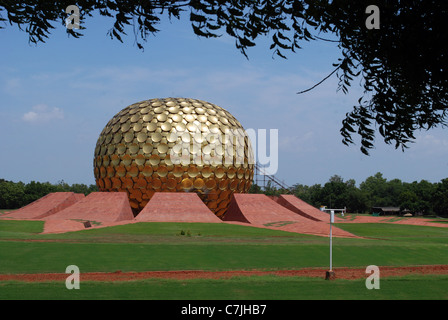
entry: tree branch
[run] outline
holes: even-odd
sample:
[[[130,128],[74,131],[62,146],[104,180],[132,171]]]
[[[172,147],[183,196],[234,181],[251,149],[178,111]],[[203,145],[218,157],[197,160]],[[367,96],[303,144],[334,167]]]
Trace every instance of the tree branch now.
[[[312,87],[302,91],[297,92],[297,94],[300,94],[305,93],[312,90],[313,89],[322,83],[326,80],[340,68],[340,65],[327,76],[319,82]]]

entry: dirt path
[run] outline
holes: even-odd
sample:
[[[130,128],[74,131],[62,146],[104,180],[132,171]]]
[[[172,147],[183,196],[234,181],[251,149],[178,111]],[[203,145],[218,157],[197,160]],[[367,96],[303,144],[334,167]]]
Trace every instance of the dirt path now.
[[[110,273],[103,273],[99,272],[89,273],[80,273],[80,281],[129,281],[154,278],[157,279],[176,279],[180,280],[191,279],[226,279],[238,276],[259,276],[268,275],[325,278],[325,274],[326,270],[321,268],[303,268],[305,269],[291,270],[263,271],[251,270],[221,271],[205,271],[197,270],[175,271],[158,271],[136,272],[123,272],[119,271]],[[393,267],[379,267],[381,278],[392,276],[415,275],[448,275],[448,265],[427,265],[425,266]],[[44,273],[42,274],[14,274],[10,275],[4,274],[0,275],[0,281],[7,281],[11,280],[31,282],[56,281],[65,281],[69,274],[61,273]],[[336,279],[360,279],[369,277],[364,268],[334,268]]]

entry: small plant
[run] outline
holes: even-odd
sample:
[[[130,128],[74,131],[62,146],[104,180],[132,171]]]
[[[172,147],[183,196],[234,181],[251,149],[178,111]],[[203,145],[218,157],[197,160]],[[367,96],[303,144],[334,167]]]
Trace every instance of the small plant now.
[[[190,230],[182,230],[178,233],[176,234],[179,235],[190,237],[192,236],[192,232],[191,234]],[[201,236],[201,233],[198,233],[197,236]]]

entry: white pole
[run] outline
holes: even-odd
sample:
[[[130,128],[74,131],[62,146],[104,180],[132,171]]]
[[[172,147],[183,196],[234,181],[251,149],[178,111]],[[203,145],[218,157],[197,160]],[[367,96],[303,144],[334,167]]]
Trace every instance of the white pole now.
[[[330,271],[332,271],[332,224],[334,221],[334,212],[335,211],[331,210],[330,217]]]

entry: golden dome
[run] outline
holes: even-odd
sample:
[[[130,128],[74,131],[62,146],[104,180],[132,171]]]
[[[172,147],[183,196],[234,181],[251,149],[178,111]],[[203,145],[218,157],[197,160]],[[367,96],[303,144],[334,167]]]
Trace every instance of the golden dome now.
[[[232,194],[247,192],[251,185],[254,172],[253,153],[249,139],[240,123],[226,110],[216,105],[196,99],[177,98],[147,100],[135,103],[123,109],[110,120],[101,133],[96,145],[94,159],[94,175],[100,191],[124,191],[128,193],[130,203],[135,215],[143,209],[155,192],[196,192],[210,209],[219,217],[223,217],[227,210]]]

